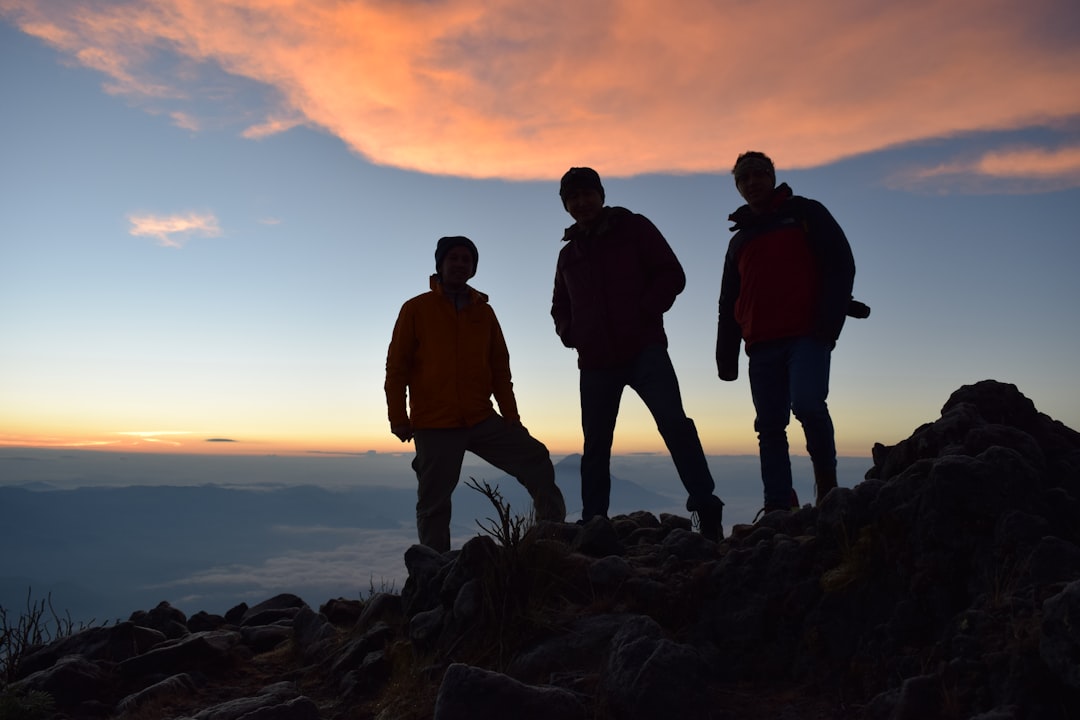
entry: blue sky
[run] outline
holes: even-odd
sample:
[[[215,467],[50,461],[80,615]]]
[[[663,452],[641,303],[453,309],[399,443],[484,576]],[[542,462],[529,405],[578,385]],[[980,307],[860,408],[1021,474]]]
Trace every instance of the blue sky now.
[[[720,384],[714,367],[715,313],[729,215],[740,203],[727,171],[739,151],[755,148],[773,155],[780,180],[826,204],[848,234],[858,267],[854,293],[873,307],[871,319],[849,322],[834,354],[831,402],[841,454],[867,456],[873,442],[895,443],[935,417],[952,390],[987,377],[1016,384],[1042,412],[1080,428],[1080,385],[1076,381],[1080,189],[1080,11],[1074,2],[884,4],[872,15],[852,10],[866,3],[713,3],[597,3],[568,23],[560,3],[528,10],[507,2],[249,4],[245,2],[80,3],[0,0],[0,198],[0,444],[224,453],[407,451],[389,433],[382,391],[386,347],[400,303],[426,289],[436,239],[445,234],[467,234],[480,248],[476,288],[488,293],[507,334],[522,420],[559,455],[580,449],[575,358],[555,337],[549,312],[554,263],[568,218],[557,199],[557,179],[571,165],[592,165],[603,175],[608,201],[644,213],[663,231],[687,270],[688,285],[667,318],[671,350],[687,405],[709,454],[753,453],[752,408],[745,378]],[[616,453],[660,451],[663,444],[640,402],[628,394],[617,432]],[[765,5],[789,22],[764,26]]]

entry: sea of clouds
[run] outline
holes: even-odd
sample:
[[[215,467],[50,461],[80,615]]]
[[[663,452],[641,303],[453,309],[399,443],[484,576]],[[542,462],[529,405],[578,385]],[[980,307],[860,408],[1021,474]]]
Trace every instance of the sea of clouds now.
[[[202,610],[221,614],[239,602],[254,604],[281,592],[294,592],[314,607],[334,597],[361,598],[380,590],[400,591],[407,576],[402,555],[416,540],[414,521],[415,479],[409,467],[411,454],[313,454],[306,456],[198,456],[0,448],[0,546],[7,549],[0,560],[0,605],[15,617],[30,604],[47,600],[58,615],[79,623],[111,622],[165,601],[189,614]],[[612,514],[637,510],[684,514],[685,494],[668,455],[644,454],[613,457]],[[725,525],[750,522],[762,503],[756,456],[710,456],[709,463],[725,506]],[[454,494],[453,547],[478,534],[495,514],[491,502],[463,482]],[[461,476],[495,484],[514,510],[528,512],[528,496],[513,479],[469,455]],[[566,497],[571,522],[580,513],[578,456],[555,458],[558,482]],[[866,458],[840,458],[840,485],[849,487],[860,481],[872,462]],[[793,456],[797,488],[804,502],[813,499],[809,459]]]

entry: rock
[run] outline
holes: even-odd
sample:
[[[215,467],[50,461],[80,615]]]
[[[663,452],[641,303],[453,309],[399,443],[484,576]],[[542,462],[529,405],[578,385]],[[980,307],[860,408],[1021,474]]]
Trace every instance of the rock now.
[[[263,688],[255,695],[239,698],[215,705],[201,711],[194,715],[194,720],[250,720],[249,716],[253,713],[279,707],[298,698],[299,694],[295,684],[291,682],[278,682]],[[318,717],[317,711],[314,717]]]
[[[16,678],[22,677],[54,665],[61,658],[72,655],[77,655],[89,660],[119,662],[143,653],[167,639],[160,631],[139,626],[130,620],[111,627],[99,627],[89,628],[58,640],[49,645],[27,653],[20,661]]]
[[[74,707],[87,700],[95,699],[105,688],[110,688],[116,685],[115,674],[98,663],[88,660],[80,655],[67,655],[60,658],[51,666],[28,675],[12,685],[15,692],[36,691],[47,693],[53,697],[59,707],[68,708]]]
[[[1080,580],[1069,583],[1061,592],[1044,602],[1044,613],[1039,644],[1039,655],[1054,676],[1074,690],[1080,690],[1080,609]]]
[[[122,661],[119,666],[120,672],[127,676],[167,675],[190,671],[205,672],[212,669],[219,669],[230,664],[232,657],[232,650],[241,644],[242,637],[238,632],[226,631],[209,631],[189,635],[181,639],[162,643],[147,652]]]
[[[183,612],[173,607],[167,601],[163,601],[150,611],[136,611],[129,619],[138,626],[154,629],[163,633],[166,637],[173,639],[181,637],[189,633],[186,616]]]
[[[511,716],[518,720],[549,720],[554,717],[563,720],[585,720],[588,716],[580,698],[568,691],[558,688],[527,685],[499,673],[458,663],[449,666],[443,678],[436,701],[434,715],[434,720],[470,720]]]
[[[193,676],[187,673],[170,676],[122,699],[117,705],[116,711],[121,714],[132,714],[145,705],[153,703],[178,693],[188,694],[195,693],[198,685]]]
[[[599,558],[614,555],[624,555],[625,549],[614,526],[609,519],[602,516],[596,516],[580,527],[571,544],[572,551]]]

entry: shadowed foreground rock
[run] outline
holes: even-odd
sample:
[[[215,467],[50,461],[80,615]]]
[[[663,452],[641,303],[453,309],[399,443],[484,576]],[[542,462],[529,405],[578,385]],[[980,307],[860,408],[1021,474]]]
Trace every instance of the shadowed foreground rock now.
[[[186,618],[166,603],[112,627],[90,629],[27,653],[8,692],[46,691],[56,699],[55,718],[243,720],[530,718],[682,718],[1057,719],[1080,718],[1080,434],[1042,414],[1013,386],[987,380],[955,391],[936,419],[893,447],[877,445],[864,483],[832,491],[819,508],[773,513],[752,526],[738,526],[718,545],[693,532],[688,518],[642,512],[583,525],[541,524],[522,536],[478,537],[446,556],[416,545],[404,554],[410,576],[400,594],[379,594],[365,601],[331,600],[316,612],[296,596],[281,595],[252,608],[241,605],[220,618],[202,613]]]

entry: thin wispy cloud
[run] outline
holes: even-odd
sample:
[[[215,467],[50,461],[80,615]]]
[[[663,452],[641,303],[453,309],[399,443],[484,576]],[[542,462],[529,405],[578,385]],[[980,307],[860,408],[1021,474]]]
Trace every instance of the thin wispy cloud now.
[[[201,214],[193,212],[181,215],[130,214],[127,218],[131,224],[130,234],[137,237],[153,237],[161,247],[182,248],[192,236],[208,238],[218,237],[222,235],[217,218],[212,214]]]
[[[987,153],[980,160],[977,167],[978,171],[984,174],[997,177],[1020,177],[1043,178],[1070,177],[1076,179],[1080,178],[1080,145],[1053,150],[1029,147],[1004,150]]]
[[[1015,146],[989,151],[928,166],[908,168],[895,174],[888,182],[895,188],[931,190],[941,192],[960,189],[972,193],[1026,192],[1045,192],[1080,186],[1080,144],[1055,148],[1047,148],[1028,146]]]
[[[469,177],[550,178],[574,164],[597,164],[609,175],[727,170],[738,151],[765,148],[786,167],[807,167],[928,138],[1045,126],[1080,115],[1080,45],[1074,36],[1080,8],[1074,0],[1008,2],[916,0],[868,5],[860,0],[745,2],[734,0],[620,0],[587,4],[566,0],[529,4],[513,0],[448,0],[436,3],[317,0],[305,3],[158,1],[103,3],[37,0],[0,0],[4,16],[82,64],[106,74],[109,90],[149,104],[194,97],[186,113],[206,112],[207,93],[188,84],[217,71],[225,85],[254,83],[268,91],[239,123],[246,138],[261,138],[303,124],[331,133],[377,164]],[[1070,169],[1054,176],[1072,183]]]
[[[191,435],[189,431],[119,431],[114,434],[132,438],[138,442],[153,445],[165,445],[173,447],[179,447],[184,444],[176,439]]]
[[[180,128],[195,132],[200,131],[200,124],[197,118],[188,113],[179,111],[175,111],[169,114],[173,119],[173,124]]]
[[[241,133],[243,137],[250,139],[260,139],[285,132],[293,128],[304,124],[303,118],[269,118],[264,122],[250,126]]]

